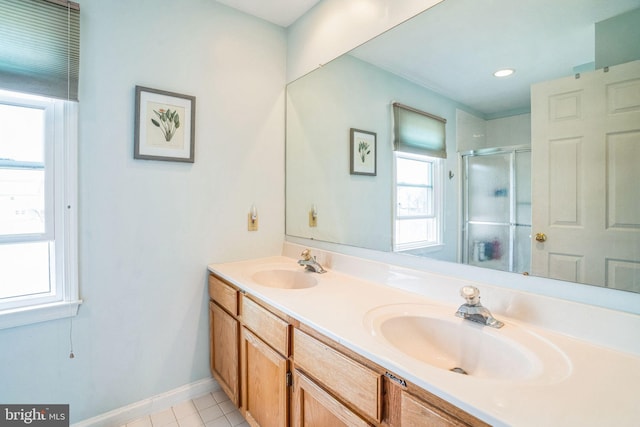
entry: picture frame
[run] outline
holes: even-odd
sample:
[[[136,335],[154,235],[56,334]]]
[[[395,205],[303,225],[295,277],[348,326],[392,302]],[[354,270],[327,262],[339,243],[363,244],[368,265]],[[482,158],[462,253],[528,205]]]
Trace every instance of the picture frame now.
[[[195,96],[191,96],[182,94],[140,86],[135,86],[135,120],[134,159],[170,161],[194,163],[195,157]]]
[[[373,132],[350,128],[350,173],[353,175],[361,175],[376,176],[377,172],[377,135]]]

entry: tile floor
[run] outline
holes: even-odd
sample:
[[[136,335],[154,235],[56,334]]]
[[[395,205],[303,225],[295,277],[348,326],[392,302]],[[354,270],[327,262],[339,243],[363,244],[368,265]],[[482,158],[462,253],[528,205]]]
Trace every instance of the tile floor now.
[[[249,427],[249,425],[223,391],[217,391],[194,399],[183,402],[163,411],[148,415],[130,422],[123,427],[215,427]]]

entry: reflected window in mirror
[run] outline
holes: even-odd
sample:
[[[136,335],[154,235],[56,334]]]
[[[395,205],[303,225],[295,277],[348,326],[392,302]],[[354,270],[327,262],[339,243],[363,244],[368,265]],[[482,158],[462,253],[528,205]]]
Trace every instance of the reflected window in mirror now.
[[[393,102],[392,106],[393,112],[394,158],[395,165],[394,200],[395,201],[393,247],[395,252],[415,252],[442,245],[443,201],[442,177],[446,155],[445,126],[447,121],[442,118],[399,103]]]
[[[395,200],[396,208],[394,214],[395,229],[394,238],[394,252],[405,251],[435,246],[442,244],[442,208],[443,200],[442,181],[443,159],[401,152],[395,152]]]

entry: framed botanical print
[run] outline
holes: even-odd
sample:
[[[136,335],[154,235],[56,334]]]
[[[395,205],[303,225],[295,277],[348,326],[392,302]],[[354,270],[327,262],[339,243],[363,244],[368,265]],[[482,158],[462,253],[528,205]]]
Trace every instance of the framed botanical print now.
[[[194,163],[195,136],[195,97],[140,86],[136,86],[134,158],[139,159],[174,161]]]
[[[350,128],[350,173],[357,175],[368,175],[375,176],[377,163],[376,142],[376,133]]]

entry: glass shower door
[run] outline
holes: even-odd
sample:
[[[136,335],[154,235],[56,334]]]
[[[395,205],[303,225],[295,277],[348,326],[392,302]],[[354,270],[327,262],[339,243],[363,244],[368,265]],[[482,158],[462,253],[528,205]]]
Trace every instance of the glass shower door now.
[[[467,263],[473,265],[508,271],[510,267],[511,237],[510,232],[511,219],[510,210],[510,168],[511,160],[509,154],[493,154],[489,155],[466,156],[466,226],[467,236],[466,243]]]
[[[473,265],[505,271],[528,272],[530,260],[530,232],[531,226],[530,181],[530,151],[509,150],[479,154],[463,155],[464,184],[463,253],[463,262]]]

